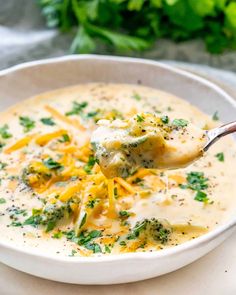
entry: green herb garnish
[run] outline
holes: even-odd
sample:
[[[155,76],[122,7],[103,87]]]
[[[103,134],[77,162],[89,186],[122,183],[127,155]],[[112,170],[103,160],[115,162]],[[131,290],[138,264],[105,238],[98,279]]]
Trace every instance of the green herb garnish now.
[[[12,137],[12,135],[9,131],[9,126],[6,124],[1,127],[0,128],[0,134],[3,139],[7,139]]]
[[[84,167],[83,169],[84,169],[87,174],[91,174],[91,171],[97,161],[97,159],[95,157],[91,156],[89,156],[89,159],[87,163]]]
[[[94,208],[95,207],[95,203],[96,205],[99,201],[99,200],[95,198],[96,199],[92,199],[87,202],[86,207],[90,208]]]
[[[108,245],[105,245],[105,252],[107,253],[111,253],[111,251]]]
[[[217,110],[213,115],[212,118],[214,121],[218,121],[219,119],[219,115]]]
[[[194,199],[198,201],[201,201],[208,202],[207,194],[204,192],[202,191],[208,188],[208,178],[205,178],[204,173],[202,172],[191,172],[187,174],[187,184],[182,184],[179,186],[183,189],[190,189],[197,192]]]
[[[172,123],[172,125],[176,126],[177,127],[186,127],[188,125],[188,121],[184,119],[174,119]]]
[[[76,250],[72,249],[70,256],[69,254],[70,257],[74,257],[77,252]]]
[[[87,217],[87,213],[84,213],[84,215],[80,223],[79,229],[80,228],[86,223]]]
[[[49,117],[47,118],[41,118],[40,120],[44,125],[53,126],[57,124],[53,121],[53,118]]]
[[[49,159],[43,160],[44,165],[49,169],[52,170],[57,170],[63,168],[63,167],[60,163],[55,161],[51,158],[47,158]]]
[[[132,97],[136,100],[139,101],[141,100],[141,96],[137,93],[134,93]]]
[[[224,153],[222,152],[218,153],[214,156],[221,162],[224,162]]]
[[[208,178],[205,178],[204,173],[202,172],[189,172],[191,173],[187,173],[187,184],[185,185],[181,184],[180,187],[184,189],[187,188],[191,189],[192,190],[198,191],[199,190],[203,190],[208,188]]]
[[[0,170],[3,170],[7,165],[8,164],[0,161]]]
[[[2,204],[6,203],[6,199],[2,198],[0,198],[0,204]]]
[[[167,116],[163,116],[162,115],[161,120],[164,124],[168,124],[169,122],[169,117]]]
[[[56,239],[60,239],[63,235],[64,234],[60,231],[59,231],[55,233],[54,233],[52,237],[52,238]]]
[[[140,115],[137,114],[137,122],[144,122],[144,117]]]
[[[123,218],[127,218],[130,217],[130,213],[129,212],[125,210],[121,210],[120,212],[119,210],[119,216]]]
[[[129,240],[140,238],[142,238],[142,240],[152,239],[156,241],[160,241],[163,244],[167,243],[169,239],[172,229],[169,227],[165,226],[162,222],[155,218],[151,218],[153,219],[145,219],[142,221],[136,223],[134,227],[128,235],[127,238]]]
[[[102,252],[100,245],[94,242],[94,239],[101,237],[102,233],[101,231],[95,230],[94,230],[90,232],[85,231],[81,232],[79,236],[76,236],[75,231],[71,230],[73,231],[71,231],[67,233],[66,234],[67,239],[79,245],[84,247],[89,250],[90,250],[94,253],[98,253]]]
[[[81,114],[85,108],[86,108],[88,104],[87,102],[83,102],[79,103],[75,101],[73,103],[72,109],[70,111],[66,112],[66,116],[77,115]]]
[[[33,209],[32,211],[32,215],[24,221],[23,225],[30,225],[34,227],[39,227],[37,226],[41,225],[46,227],[46,232],[48,232],[54,229],[57,224],[61,219],[67,217],[68,219],[71,215],[72,211],[70,205],[70,201],[66,202],[67,203],[58,202],[54,204],[49,204],[44,207],[45,208],[39,209]]]
[[[68,142],[70,142],[71,141],[69,135],[67,134],[63,134],[61,139],[59,139],[59,142],[63,143]]]
[[[86,115],[87,118],[93,118],[99,114],[99,111],[90,111],[92,112],[88,112]]]
[[[19,119],[20,123],[20,125],[24,127],[24,132],[26,133],[32,130],[35,126],[35,121],[28,117],[22,117],[22,115]]]
[[[208,198],[206,193],[202,191],[197,191],[196,196],[195,194],[194,200],[195,200],[206,203],[209,201],[209,198]]]

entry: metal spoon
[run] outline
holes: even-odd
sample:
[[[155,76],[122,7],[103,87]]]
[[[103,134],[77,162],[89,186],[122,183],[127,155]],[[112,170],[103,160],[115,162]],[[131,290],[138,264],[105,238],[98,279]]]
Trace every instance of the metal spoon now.
[[[203,149],[204,152],[208,150],[211,145],[217,141],[217,140],[226,135],[236,132],[236,121],[229,123],[224,125],[220,127],[219,127],[206,131],[207,141],[207,142]]]

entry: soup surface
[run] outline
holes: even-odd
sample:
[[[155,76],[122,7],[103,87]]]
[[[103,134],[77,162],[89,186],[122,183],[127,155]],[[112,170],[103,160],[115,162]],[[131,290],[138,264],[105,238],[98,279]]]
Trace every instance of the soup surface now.
[[[199,160],[186,168],[165,171],[150,168],[130,169],[124,177],[106,178],[103,174],[93,151],[90,141],[91,134],[96,129],[98,120],[129,119],[138,113],[149,112],[164,118],[168,117],[195,125],[201,129],[214,128],[218,123],[187,102],[167,93],[141,86],[112,84],[85,84],[40,95],[15,106],[1,114],[0,123],[0,180],[0,226],[1,234],[0,241],[10,241],[15,245],[45,253],[70,256],[84,256],[107,255],[130,252],[154,251],[174,246],[195,238],[208,232],[232,217],[236,210],[236,146],[230,137],[220,140]]]

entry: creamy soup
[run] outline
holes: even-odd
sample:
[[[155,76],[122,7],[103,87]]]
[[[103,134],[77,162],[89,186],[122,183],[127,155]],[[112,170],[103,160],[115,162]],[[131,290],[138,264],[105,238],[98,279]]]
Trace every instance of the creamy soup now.
[[[200,133],[218,125],[215,121],[187,102],[167,93],[141,86],[112,84],[84,84],[43,94],[23,102],[2,113],[0,117],[0,144],[1,148],[0,159],[0,226],[1,234],[0,241],[9,241],[13,244],[26,249],[37,249],[38,252],[70,256],[83,256],[108,255],[120,253],[154,251],[168,248],[193,239],[210,231],[233,216],[236,210],[236,150],[234,142],[230,137],[224,138],[218,142],[201,158],[186,168],[171,170],[159,170],[148,167],[128,169],[121,177],[107,178],[103,173],[90,142],[92,132],[97,128],[97,122],[101,120],[131,120],[141,113],[149,113],[161,118],[171,118],[197,126]]]

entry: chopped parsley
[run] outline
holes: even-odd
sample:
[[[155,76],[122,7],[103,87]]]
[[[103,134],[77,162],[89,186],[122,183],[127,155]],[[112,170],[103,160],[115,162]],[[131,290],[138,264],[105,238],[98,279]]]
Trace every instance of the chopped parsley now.
[[[60,239],[63,235],[64,234],[60,231],[59,231],[55,233],[54,233],[52,237],[52,238],[56,239]]]
[[[99,201],[99,200],[95,198],[96,199],[92,199],[88,201],[86,207],[90,208],[94,208],[95,207],[95,203],[96,205]]]
[[[45,125],[52,126],[56,125],[56,124],[51,117],[46,117],[48,118],[41,118],[40,121]]]
[[[86,223],[87,217],[87,213],[84,213],[84,215],[80,223],[79,229],[80,228]]]
[[[70,111],[66,112],[66,116],[77,115],[81,114],[86,107],[87,107],[88,103],[86,101],[79,103],[75,101],[74,100],[72,107],[72,109]]]
[[[174,119],[172,123],[172,125],[176,126],[177,127],[186,127],[188,125],[188,121],[184,119]]]
[[[46,167],[51,170],[57,170],[63,168],[63,167],[60,163],[55,161],[51,158],[49,158],[43,161],[43,162]]]
[[[83,168],[84,170],[87,174],[91,174],[91,171],[97,161],[97,159],[93,156],[89,156],[89,159],[87,163]]]
[[[196,196],[195,194],[194,200],[195,200],[206,203],[209,201],[209,198],[208,198],[206,193],[202,191],[197,191]]]
[[[195,200],[203,202],[208,202],[209,200],[206,193],[202,191],[208,188],[208,178],[205,178],[204,173],[202,172],[191,172],[187,174],[187,179],[186,177],[187,183],[188,184],[182,184],[179,186],[183,189],[190,189],[197,192],[194,198]]]
[[[219,116],[218,111],[215,111],[215,112],[212,117],[212,118],[214,121],[218,121],[219,120]]]
[[[2,204],[6,203],[6,200],[4,198],[0,198],[0,204]]]
[[[9,126],[6,124],[1,127],[0,128],[0,134],[3,139],[7,139],[12,137],[12,135],[9,131]]]
[[[24,127],[24,132],[26,133],[32,130],[35,126],[35,121],[33,120],[28,117],[19,116],[21,117],[19,117],[20,125]]]
[[[181,188],[186,189],[184,188],[189,188],[189,189],[197,191],[199,190],[203,190],[208,188],[208,183],[207,185],[208,179],[207,177],[206,179],[203,172],[189,172],[191,173],[187,173],[187,184],[185,185],[180,185]]]
[[[141,96],[137,93],[134,93],[132,97],[136,100],[139,101],[141,100]]]
[[[114,187],[114,196],[116,200],[118,197],[118,191],[117,187]]]
[[[7,165],[8,164],[0,161],[0,170],[3,170]]]
[[[89,243],[85,245],[86,249],[93,251],[93,253],[101,253],[102,251],[100,245],[96,243]]]
[[[5,145],[5,143],[1,142],[0,143],[0,151]]]
[[[137,114],[137,122],[144,122],[144,117],[140,115]]]
[[[59,142],[63,143],[68,142],[70,142],[71,141],[69,135],[67,134],[63,134],[61,139],[59,139]]]
[[[98,115],[99,111],[90,111],[92,112],[88,112],[86,115],[87,118],[93,118]]]
[[[222,152],[218,153],[214,156],[221,162],[224,162],[224,153]]]
[[[130,214],[128,211],[124,210],[120,211],[119,212],[119,216],[123,218],[127,218],[131,215]]]
[[[105,245],[105,252],[107,253],[111,253],[111,251],[108,245]]]
[[[68,256],[72,257],[76,255],[75,254],[78,252],[76,250],[72,249],[71,254]]]
[[[94,230],[90,232],[85,231],[81,232],[79,236],[76,236],[75,231],[71,230],[73,231],[71,231],[67,233],[66,234],[67,239],[77,244],[86,248],[86,249],[90,250],[94,253],[98,253],[102,252],[101,248],[99,244],[94,242],[94,239],[101,237],[102,233],[102,232],[98,230]]]
[[[167,124],[169,123],[169,117],[165,115],[166,116],[162,116],[161,119],[162,123]]]

